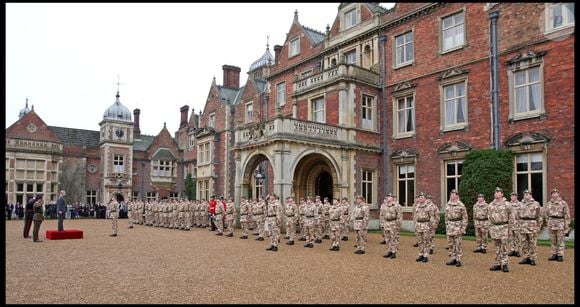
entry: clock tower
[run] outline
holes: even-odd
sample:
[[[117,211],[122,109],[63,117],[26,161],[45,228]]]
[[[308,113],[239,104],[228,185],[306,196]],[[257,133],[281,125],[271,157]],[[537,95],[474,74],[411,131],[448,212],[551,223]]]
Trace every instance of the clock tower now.
[[[115,198],[120,202],[130,200],[132,193],[133,145],[133,134],[134,124],[132,120],[131,113],[128,108],[121,104],[118,90],[116,96],[116,101],[104,112],[102,121],[99,123],[100,127],[100,160],[101,180],[100,184],[102,193],[100,197],[105,204],[109,202],[111,198]]]

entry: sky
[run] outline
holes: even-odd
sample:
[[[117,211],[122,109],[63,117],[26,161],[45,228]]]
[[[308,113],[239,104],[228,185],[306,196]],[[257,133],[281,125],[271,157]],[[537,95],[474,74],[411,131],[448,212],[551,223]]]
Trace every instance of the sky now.
[[[140,128],[142,134],[157,135],[163,128],[164,122],[172,135],[177,131],[180,120],[180,108],[185,105],[190,106],[188,118],[193,108],[197,114],[204,105],[214,76],[218,85],[223,85],[222,65],[226,64],[240,67],[240,87],[246,83],[248,67],[264,53],[268,41],[272,55],[274,45],[283,45],[297,9],[300,24],[324,33],[328,23],[332,27],[340,3],[149,3],[143,4],[119,3],[6,3],[6,128],[17,121],[19,112],[27,101],[47,125],[98,131],[105,110],[114,103],[116,92],[119,87],[121,103],[132,112],[136,108],[140,109]],[[391,8],[393,3],[381,3],[384,8]]]

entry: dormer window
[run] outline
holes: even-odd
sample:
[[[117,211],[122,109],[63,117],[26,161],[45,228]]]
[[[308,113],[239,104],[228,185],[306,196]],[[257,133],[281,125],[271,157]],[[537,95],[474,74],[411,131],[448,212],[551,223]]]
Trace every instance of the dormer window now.
[[[345,60],[347,64],[355,64],[357,63],[356,54],[356,50],[351,50],[353,51],[346,52],[345,55]]]
[[[215,113],[211,113],[209,116],[208,126],[215,129]]]
[[[300,52],[300,37],[298,37],[291,41],[290,40],[289,49],[289,55],[287,56],[292,57],[298,55]]]
[[[357,12],[356,8],[346,12],[344,16],[345,24],[344,30],[345,28],[345,30],[350,28],[354,26],[358,23]]]

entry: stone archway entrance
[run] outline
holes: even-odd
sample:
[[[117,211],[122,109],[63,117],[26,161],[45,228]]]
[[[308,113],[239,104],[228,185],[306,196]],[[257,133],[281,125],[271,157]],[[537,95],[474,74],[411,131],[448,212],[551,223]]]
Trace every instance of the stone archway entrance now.
[[[303,197],[319,195],[323,200],[326,196],[330,199],[336,196],[340,195],[338,182],[337,172],[327,158],[320,154],[309,154],[301,159],[295,170],[293,178],[293,191],[296,197]]]
[[[122,193],[116,193],[115,197],[116,197],[117,202],[120,203],[124,201],[124,197]]]
[[[274,192],[270,184],[273,180],[273,169],[268,157],[262,154],[257,154],[250,159],[246,165],[243,173],[241,189],[241,196],[257,199],[258,196],[263,196]]]

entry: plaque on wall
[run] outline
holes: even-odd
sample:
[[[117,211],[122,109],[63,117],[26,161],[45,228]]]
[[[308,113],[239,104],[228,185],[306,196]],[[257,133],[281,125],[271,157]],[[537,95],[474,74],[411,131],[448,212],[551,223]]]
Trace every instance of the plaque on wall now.
[[[91,173],[95,173],[97,170],[97,169],[96,165],[90,164],[88,167],[88,171]]]

